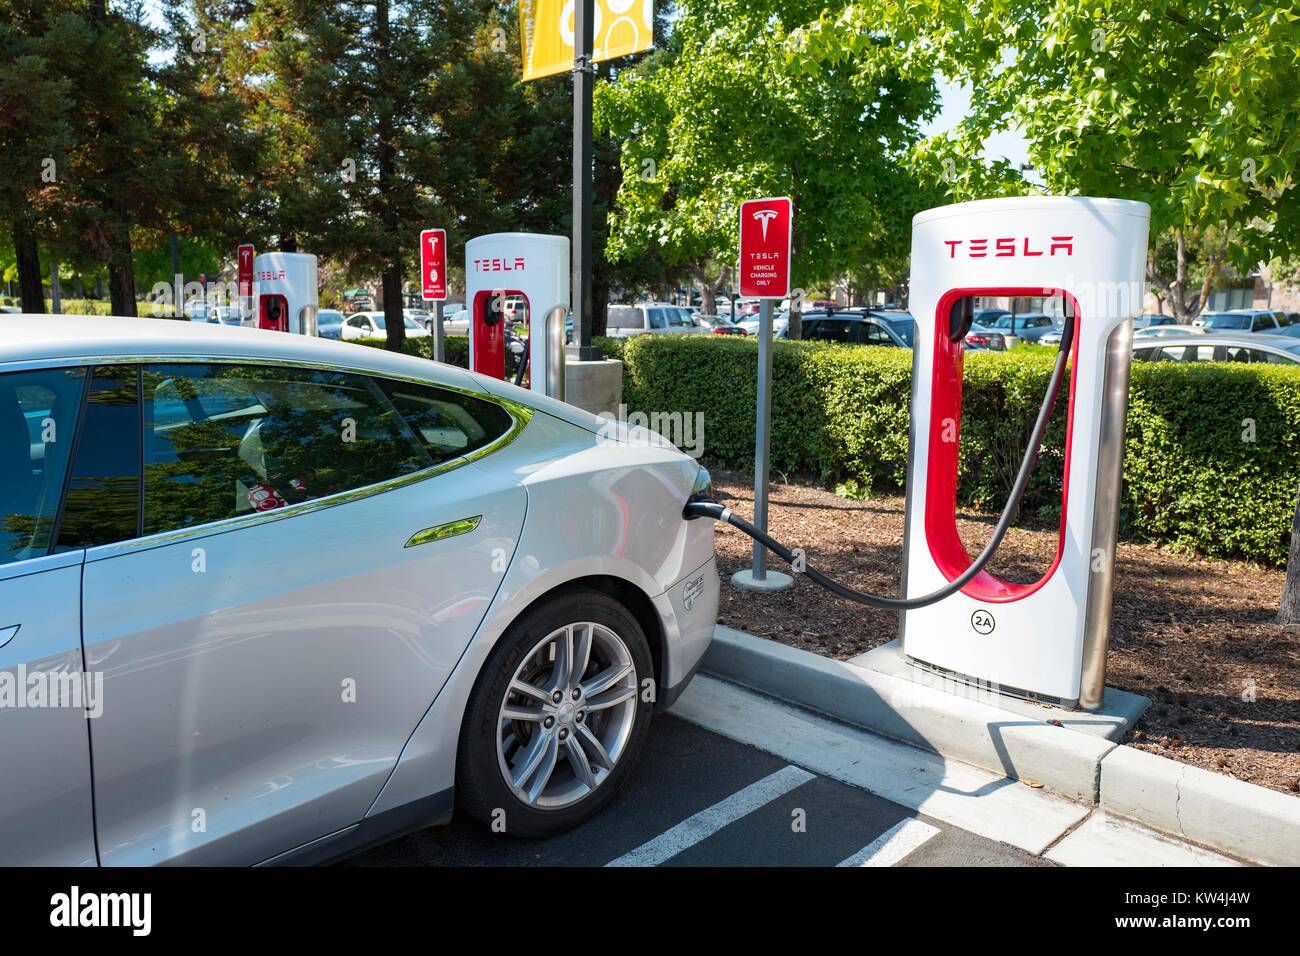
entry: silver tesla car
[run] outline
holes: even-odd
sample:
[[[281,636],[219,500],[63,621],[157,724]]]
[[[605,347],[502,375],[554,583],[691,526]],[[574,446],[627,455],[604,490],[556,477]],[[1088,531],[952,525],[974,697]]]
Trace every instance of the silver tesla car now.
[[[447,821],[454,806],[516,834],[541,836],[575,826],[607,804],[629,776],[656,707],[669,706],[689,681],[711,637],[719,598],[711,522],[681,520],[682,505],[708,481],[695,462],[658,437],[456,368],[366,347],[257,330],[137,319],[7,316],[0,324],[0,864],[242,864],[324,861],[407,830]]]

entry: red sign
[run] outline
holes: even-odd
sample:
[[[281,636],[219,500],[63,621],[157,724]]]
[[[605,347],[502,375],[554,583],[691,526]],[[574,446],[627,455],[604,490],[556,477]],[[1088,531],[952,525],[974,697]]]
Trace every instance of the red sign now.
[[[740,241],[739,278],[740,296],[781,299],[788,295],[790,288],[791,240],[793,208],[790,198],[782,197],[752,200],[742,203],[740,215]]]
[[[446,268],[446,231],[442,229],[428,229],[421,232],[420,253],[422,288],[423,299],[427,301],[445,301],[447,297]]]
[[[252,296],[253,275],[254,246],[250,244],[242,244],[237,247],[238,296]]]

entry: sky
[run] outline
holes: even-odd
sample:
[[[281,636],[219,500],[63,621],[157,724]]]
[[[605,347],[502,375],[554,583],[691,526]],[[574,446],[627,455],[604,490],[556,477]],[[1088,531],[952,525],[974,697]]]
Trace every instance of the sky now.
[[[971,91],[969,87],[950,83],[937,74],[935,80],[940,92],[941,110],[934,120],[922,126],[922,134],[928,137],[944,132],[954,127],[969,114],[971,105]],[[1008,131],[993,135],[985,144],[985,157],[989,159],[1006,158],[1017,167],[1028,162],[1027,143],[1018,131]]]

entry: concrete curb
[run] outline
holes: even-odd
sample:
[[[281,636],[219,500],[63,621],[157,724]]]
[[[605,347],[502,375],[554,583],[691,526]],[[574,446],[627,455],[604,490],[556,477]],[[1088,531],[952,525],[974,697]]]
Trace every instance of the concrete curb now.
[[[892,672],[834,660],[719,625],[701,666],[705,672],[853,725],[1015,779],[1040,784],[1067,797],[1181,837],[1255,861],[1300,866],[1300,800],[1118,744],[1124,728],[1111,717],[1090,720],[1084,715],[1024,702],[990,703],[994,696],[937,678],[917,677],[914,668]],[[1135,719],[1142,709],[1130,700],[1117,704]]]
[[[1300,799],[1131,747],[1121,746],[1103,757],[1101,764],[1101,805],[1104,810],[1139,821],[1147,826],[1211,847],[1221,849],[1255,862],[1284,866],[1300,866]]]

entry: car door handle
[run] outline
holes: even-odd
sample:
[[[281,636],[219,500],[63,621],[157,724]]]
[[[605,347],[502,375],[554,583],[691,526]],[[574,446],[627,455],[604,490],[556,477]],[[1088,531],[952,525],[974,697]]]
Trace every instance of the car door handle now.
[[[409,538],[404,547],[409,548],[439,540],[469,533],[477,528],[482,519],[482,514],[437,525],[417,532]]]
[[[0,628],[0,648],[6,646],[16,635],[22,625],[16,624],[11,626]]]

